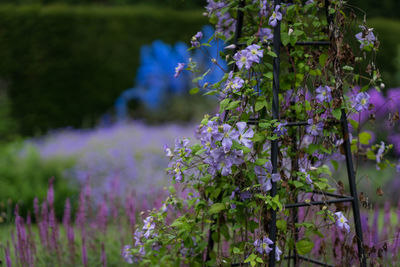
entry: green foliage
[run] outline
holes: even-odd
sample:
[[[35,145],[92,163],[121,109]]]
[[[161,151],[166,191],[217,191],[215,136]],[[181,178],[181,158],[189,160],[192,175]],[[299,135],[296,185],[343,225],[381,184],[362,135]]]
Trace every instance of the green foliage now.
[[[9,92],[12,114],[19,124],[21,133],[25,135],[40,133],[52,128],[67,126],[89,126],[94,124],[102,114],[111,109],[116,98],[126,89],[132,87],[139,61],[139,50],[142,45],[149,44],[157,38],[169,43],[174,43],[179,40],[189,40],[193,33],[204,25],[206,21],[199,12],[190,11],[180,12],[169,9],[156,9],[144,6],[118,7],[75,7],[58,5],[54,6],[11,6],[0,6],[0,77],[9,83]]]
[[[13,143],[0,148],[0,203],[2,203],[0,207],[0,212],[7,210],[6,220],[12,218],[13,214],[10,208],[18,204],[21,215],[25,216],[28,210],[32,210],[34,197],[38,197],[41,200],[46,197],[49,180],[54,176],[54,189],[57,196],[55,202],[56,216],[61,219],[64,208],[65,200],[68,196],[74,201],[77,196],[77,187],[72,183],[63,178],[63,171],[72,166],[73,160],[60,159],[44,160],[40,157],[39,153],[31,146],[24,146],[19,143]]]

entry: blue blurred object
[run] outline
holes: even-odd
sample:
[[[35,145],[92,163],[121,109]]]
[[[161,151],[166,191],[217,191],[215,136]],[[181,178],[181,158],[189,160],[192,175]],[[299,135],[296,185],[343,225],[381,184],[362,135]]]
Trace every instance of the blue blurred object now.
[[[166,44],[158,40],[147,46],[142,46],[140,54],[140,66],[137,72],[135,86],[124,91],[117,99],[115,103],[116,114],[118,120],[126,119],[128,114],[128,102],[135,99],[143,103],[150,109],[155,109],[161,105],[168,95],[185,93],[193,86],[192,81],[192,77],[188,71],[183,71],[178,78],[174,78],[175,68],[179,63],[188,63],[191,56],[202,72],[211,69],[207,76],[200,83],[202,86],[205,82],[214,83],[220,80],[224,74],[224,71],[211,62],[211,57],[218,59],[219,53],[223,48],[223,43],[214,40],[210,43],[211,47],[204,46],[200,49],[196,49],[194,54],[190,53],[186,44],[179,42],[173,46]],[[202,40],[205,43],[214,33],[212,26],[205,26],[202,31],[204,36]],[[219,59],[217,64],[225,69],[227,63]]]

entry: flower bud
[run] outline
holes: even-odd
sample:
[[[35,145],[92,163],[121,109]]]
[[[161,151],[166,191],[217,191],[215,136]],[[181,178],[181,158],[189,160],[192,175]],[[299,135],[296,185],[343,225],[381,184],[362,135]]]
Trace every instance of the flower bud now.
[[[225,49],[232,49],[232,50],[236,48],[236,45],[234,44],[233,44],[226,46]]]
[[[384,83],[380,83],[380,88],[383,89],[385,88],[385,84]]]
[[[291,28],[289,28],[288,34],[289,36],[293,33],[293,29]]]

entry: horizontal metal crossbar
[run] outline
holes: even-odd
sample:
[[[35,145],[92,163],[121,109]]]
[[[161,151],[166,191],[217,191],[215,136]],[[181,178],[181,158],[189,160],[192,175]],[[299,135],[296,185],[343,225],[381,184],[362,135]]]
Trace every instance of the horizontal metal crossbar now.
[[[286,126],[292,127],[295,126],[306,126],[310,124],[306,121],[299,121],[297,122],[287,122],[283,125]],[[259,121],[258,119],[249,119],[248,124],[253,125],[258,125]]]
[[[331,45],[331,42],[329,41],[300,41],[295,43],[295,46],[327,46]],[[269,46],[273,45],[273,42],[263,42],[263,46]],[[247,44],[245,43],[238,43],[237,46],[240,47],[247,46]],[[281,45],[282,46],[283,46],[282,42]]]
[[[313,259],[298,255],[298,258],[304,261],[305,261],[316,264],[317,265],[330,267],[334,267],[334,265],[331,265],[317,260]]]
[[[346,198],[351,196],[349,196],[341,195],[333,193],[325,192],[316,191],[312,191],[312,193],[316,194],[329,196],[331,197],[342,198]]]
[[[292,208],[308,206],[324,205],[329,204],[347,202],[351,202],[355,199],[352,197],[342,197],[344,198],[335,199],[331,200],[319,201],[301,202],[288,204],[285,205],[285,208]]]

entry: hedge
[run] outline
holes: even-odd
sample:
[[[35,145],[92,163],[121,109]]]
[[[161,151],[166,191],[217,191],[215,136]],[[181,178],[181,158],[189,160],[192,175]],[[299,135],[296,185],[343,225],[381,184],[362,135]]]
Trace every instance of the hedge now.
[[[381,18],[376,18],[368,20],[368,26],[374,28],[374,32],[376,32],[380,43],[380,50],[377,56],[377,65],[382,73],[382,75],[387,86],[387,88],[392,87],[398,87],[400,84],[399,76],[400,74],[400,21],[396,20],[387,19]]]
[[[11,114],[18,122],[20,134],[27,135],[41,133],[54,128],[69,126],[81,127],[93,125],[99,117],[112,107],[115,100],[122,91],[132,86],[139,60],[139,50],[141,46],[158,39],[171,44],[179,40],[186,41],[207,22],[200,10],[180,12],[169,9],[154,8],[143,6],[118,7],[78,6],[10,6],[0,6],[0,77],[9,84],[9,96],[11,100]]]

